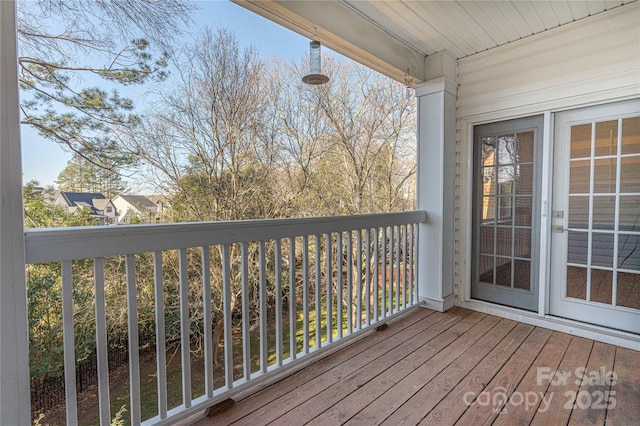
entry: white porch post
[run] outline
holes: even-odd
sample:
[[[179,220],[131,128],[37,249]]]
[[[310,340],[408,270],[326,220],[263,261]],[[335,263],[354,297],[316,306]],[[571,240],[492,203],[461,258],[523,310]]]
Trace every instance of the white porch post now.
[[[419,297],[426,307],[440,311],[445,311],[454,305],[453,284],[453,231],[455,171],[456,97],[457,88],[456,67],[456,58],[446,51],[428,56],[425,63],[425,82],[416,87],[416,95],[418,99],[418,155],[417,178],[417,209],[427,211],[427,223],[419,225],[418,262],[418,275]]]
[[[30,412],[30,394],[28,344],[27,306],[25,276],[25,259],[22,202],[22,180],[17,63],[16,20],[16,1],[0,1],[0,425],[31,425]]]

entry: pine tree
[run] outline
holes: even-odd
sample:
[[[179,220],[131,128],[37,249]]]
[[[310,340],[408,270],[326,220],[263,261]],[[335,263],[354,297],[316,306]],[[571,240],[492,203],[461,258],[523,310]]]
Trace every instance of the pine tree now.
[[[134,101],[121,95],[117,89],[124,86],[141,85],[153,79],[160,80],[165,79],[169,46],[183,23],[187,22],[192,7],[180,0],[121,0],[99,1],[71,0],[41,0],[36,2],[26,1],[18,3],[19,76],[22,93],[22,123],[35,128],[40,135],[91,161],[96,165],[108,168],[131,163],[135,155],[121,150],[113,134],[114,130],[134,128],[139,122],[139,117],[134,112]]]
[[[112,198],[126,190],[126,183],[117,171],[101,167],[86,159],[79,155],[74,155],[67,165],[59,174],[55,182],[60,190],[64,191],[79,192],[99,192],[103,194],[108,198]]]

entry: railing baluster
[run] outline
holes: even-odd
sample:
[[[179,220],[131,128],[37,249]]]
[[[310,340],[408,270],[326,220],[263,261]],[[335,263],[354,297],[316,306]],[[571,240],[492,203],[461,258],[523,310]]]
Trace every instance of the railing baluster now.
[[[381,292],[382,306],[382,317],[386,319],[387,313],[387,305],[386,301],[387,285],[387,272],[388,268],[387,259],[387,227],[383,227],[382,231],[381,263],[382,269]]]
[[[96,331],[96,347],[97,365],[98,381],[99,409],[100,425],[110,425],[111,421],[110,408],[109,381],[108,354],[106,324],[106,310],[104,272],[104,258],[94,258],[94,275],[95,297]]]
[[[296,276],[295,237],[291,237],[289,240],[289,324],[290,358],[295,361],[297,355],[297,341],[296,337],[297,333],[296,327],[297,315],[296,284]]]
[[[243,353],[243,373],[246,380],[250,380],[251,372],[250,332],[249,305],[249,283],[248,260],[248,243],[244,241],[241,245],[241,266],[242,270],[241,274],[242,284],[242,293],[241,297],[242,305],[242,331]]]
[[[274,252],[275,268],[275,305],[276,349],[276,363],[278,366],[282,366],[283,343],[282,316],[282,282],[281,247],[281,240],[276,238],[275,243]]]
[[[400,237],[401,231],[399,226],[396,227],[395,238],[396,238],[395,243],[395,312],[398,312],[400,309],[400,264]]]
[[[137,293],[135,263],[135,254],[127,254],[125,258],[127,294],[128,330],[129,354],[130,386],[130,403],[131,425],[139,425],[141,421],[140,392],[139,342],[138,331],[137,308]]]
[[[357,251],[356,255],[357,271],[357,302],[356,309],[357,321],[356,328],[361,330],[362,326],[362,282],[363,278],[362,269],[362,232],[359,228],[356,232],[357,232]]]
[[[352,261],[353,241],[353,232],[348,230],[347,235],[347,297],[348,301],[347,306],[347,318],[348,332],[350,335],[353,331],[353,275],[352,277],[353,269]]]
[[[365,284],[366,282],[365,292],[366,308],[365,306],[366,320],[366,324],[368,327],[371,323],[371,257],[371,230],[366,228],[365,233],[366,258],[365,263]]]
[[[260,368],[262,373],[266,373],[268,365],[267,321],[267,300],[266,277],[266,248],[265,241],[261,240],[259,243],[259,267],[260,314]]]
[[[356,296],[358,300],[356,302],[356,318],[357,322],[355,326],[358,331],[362,328],[362,230],[358,228],[356,236],[356,277],[358,285],[356,288]]]
[[[389,256],[388,263],[389,279],[388,288],[388,303],[389,301],[388,311],[389,315],[393,314],[394,310],[393,297],[395,284],[394,275],[394,269],[393,265],[394,261],[394,227],[390,225],[389,229],[389,233],[388,256]]]
[[[233,346],[231,304],[231,282],[230,259],[230,246],[227,244],[222,244],[223,288],[223,304],[224,348],[225,372],[225,384],[227,389],[233,389]]]
[[[62,261],[62,311],[63,333],[64,368],[65,386],[66,412],[66,420],[68,425],[78,425],[77,412],[76,375],[74,332],[73,305],[73,288],[72,261]]]
[[[309,285],[309,242],[308,237],[306,234],[303,238],[303,256],[302,260],[303,264],[303,349],[305,354],[309,354],[309,293],[308,289]]]
[[[180,302],[181,357],[182,371],[182,385],[183,403],[186,409],[191,406],[191,372],[190,349],[189,305],[188,294],[189,296],[188,272],[187,253],[187,249],[179,249],[179,280]]]
[[[418,284],[416,281],[416,275],[415,270],[416,266],[415,261],[415,257],[416,245],[418,240],[416,236],[417,227],[415,223],[411,223],[411,251],[409,252],[411,257],[411,283],[413,286],[413,290],[411,293],[412,297],[411,302],[412,305],[416,303],[420,300],[418,297]]]
[[[326,250],[325,256],[326,260],[326,319],[327,341],[329,343],[333,342],[332,329],[332,317],[333,313],[332,311],[333,307],[332,298],[332,245],[331,243],[332,237],[331,233],[325,234]]]
[[[407,229],[405,225],[401,225],[400,228],[402,232],[401,239],[401,243],[402,257],[401,261],[402,269],[402,275],[401,279],[402,285],[402,303],[403,309],[407,307],[407,302],[406,289],[407,285],[406,281],[407,275]]]
[[[411,286],[410,291],[411,299],[409,304],[413,305],[417,302],[417,298],[415,294],[415,291],[417,287],[415,282],[414,267],[414,258],[415,236],[415,225],[410,223],[409,227],[410,231],[410,235],[409,252],[410,277],[409,281]]]
[[[375,239],[374,248],[374,286],[373,284],[374,292],[374,311],[373,316],[375,321],[379,321],[379,265],[380,261],[379,252],[379,228],[376,227],[374,230],[374,241]]]
[[[343,338],[343,261],[342,252],[343,254],[342,241],[343,236],[342,232],[337,232],[337,236],[336,243],[337,241],[336,251],[337,273],[337,320],[338,338]]]
[[[205,392],[208,398],[213,397],[214,387],[213,354],[213,344],[212,340],[213,330],[212,305],[210,267],[210,251],[208,246],[201,247],[202,263],[202,280],[203,302],[204,339],[205,384]]]
[[[156,350],[157,372],[158,410],[160,418],[163,419],[167,417],[167,389],[166,366],[165,318],[165,309],[163,280],[162,261],[162,252],[156,250],[153,254],[154,270],[154,286],[155,308],[156,334]]]
[[[317,233],[315,237],[315,304],[316,320],[315,324],[316,350],[322,346],[321,337],[321,300],[321,252],[320,237]]]

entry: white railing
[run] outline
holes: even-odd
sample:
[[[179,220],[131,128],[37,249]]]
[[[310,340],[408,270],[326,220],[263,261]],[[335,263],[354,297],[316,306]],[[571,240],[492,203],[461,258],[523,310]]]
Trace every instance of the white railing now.
[[[27,265],[55,262],[61,267],[66,424],[78,423],[74,323],[74,290],[80,277],[89,275],[95,298],[95,345],[100,424],[109,424],[113,415],[110,387],[108,324],[111,310],[118,309],[106,301],[116,282],[122,282],[126,311],[129,378],[129,413],[132,424],[169,423],[216,403],[284,368],[292,367],[309,355],[330,348],[334,343],[387,320],[418,302],[416,279],[417,224],[426,221],[426,212],[412,212],[346,217],[284,219],[226,222],[28,230],[25,234]],[[157,408],[153,414],[141,412],[142,389],[139,332],[139,321],[144,313],[155,325],[154,347]],[[174,384],[167,373],[169,345],[173,350],[169,355],[179,352],[181,381]],[[171,401],[169,389],[182,386],[181,402]],[[204,363],[203,373],[191,371],[195,361]],[[204,384],[192,392],[192,380],[196,377]]]

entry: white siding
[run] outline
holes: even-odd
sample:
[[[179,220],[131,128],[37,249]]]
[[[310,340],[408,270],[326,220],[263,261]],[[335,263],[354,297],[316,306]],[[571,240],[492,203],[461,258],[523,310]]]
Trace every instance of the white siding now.
[[[454,207],[454,290],[457,298],[465,298],[463,291],[469,278],[467,268],[467,246],[470,242],[464,240],[469,228],[469,177],[471,124],[537,114],[549,111],[566,109],[640,96],[640,5],[636,2],[628,5],[491,50],[458,61],[458,83],[456,150],[456,169]]]
[[[579,104],[598,102],[618,97],[637,95],[640,91],[640,4],[632,3],[599,15],[500,47],[490,51],[459,60],[458,65],[459,90],[458,95],[458,118],[498,111],[528,110],[538,112],[549,109],[569,108]]]

